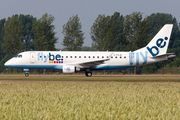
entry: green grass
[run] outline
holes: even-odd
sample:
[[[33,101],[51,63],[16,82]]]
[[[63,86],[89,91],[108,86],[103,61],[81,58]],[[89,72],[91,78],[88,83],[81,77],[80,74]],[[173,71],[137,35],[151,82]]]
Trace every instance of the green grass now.
[[[89,81],[95,82],[93,81],[98,82],[110,82],[108,81],[115,82],[180,82],[180,77],[178,76],[179,77],[174,76],[176,77],[157,77],[159,76],[153,77],[146,76],[144,77],[137,77],[139,76],[131,77],[91,77],[77,76],[73,77],[75,76],[69,77],[70,76],[64,77],[57,76],[55,77],[51,76],[43,77],[44,76],[38,77],[27,77],[21,76],[23,77],[0,77],[0,80],[5,80],[22,81],[78,81],[91,82]]]
[[[0,82],[0,119],[59,119],[101,119],[138,119],[180,119],[180,84],[170,83],[132,83],[110,82],[48,82],[21,82],[12,82],[8,83]]]

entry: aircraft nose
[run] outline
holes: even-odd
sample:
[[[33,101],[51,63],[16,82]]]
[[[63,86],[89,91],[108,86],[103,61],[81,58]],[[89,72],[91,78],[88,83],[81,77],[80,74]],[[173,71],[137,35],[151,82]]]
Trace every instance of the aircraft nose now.
[[[4,64],[6,67],[10,67],[11,65],[11,60],[9,60]]]

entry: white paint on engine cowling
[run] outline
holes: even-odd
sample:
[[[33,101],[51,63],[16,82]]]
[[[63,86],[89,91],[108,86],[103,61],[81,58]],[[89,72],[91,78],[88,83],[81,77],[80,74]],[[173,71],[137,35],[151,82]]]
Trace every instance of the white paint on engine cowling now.
[[[69,66],[65,65],[64,67],[63,65],[63,71],[62,69],[63,73],[68,73],[66,74],[70,73],[68,74],[73,73],[75,73],[75,66]]]

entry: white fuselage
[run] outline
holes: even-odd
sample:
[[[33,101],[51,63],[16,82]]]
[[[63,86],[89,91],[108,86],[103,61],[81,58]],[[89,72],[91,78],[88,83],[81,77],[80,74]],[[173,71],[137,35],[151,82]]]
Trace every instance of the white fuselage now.
[[[152,59],[147,51],[141,52],[94,52],[90,52],[66,51],[27,51],[29,52],[24,52],[20,53],[15,57],[6,62],[6,66],[15,68],[32,69],[55,69],[62,70],[63,66],[67,65],[74,66],[80,68],[88,68],[92,70],[95,70],[110,69],[108,70],[125,68],[136,66],[142,66],[140,65],[151,63],[167,60],[167,56],[159,59]],[[95,63],[101,61],[102,60],[101,64]]]

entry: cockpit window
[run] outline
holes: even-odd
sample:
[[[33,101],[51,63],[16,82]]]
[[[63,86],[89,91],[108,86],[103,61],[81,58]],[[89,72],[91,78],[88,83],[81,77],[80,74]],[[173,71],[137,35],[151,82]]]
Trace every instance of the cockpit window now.
[[[18,55],[18,58],[22,58],[22,55]]]
[[[16,55],[15,58],[22,58],[22,55]]]

